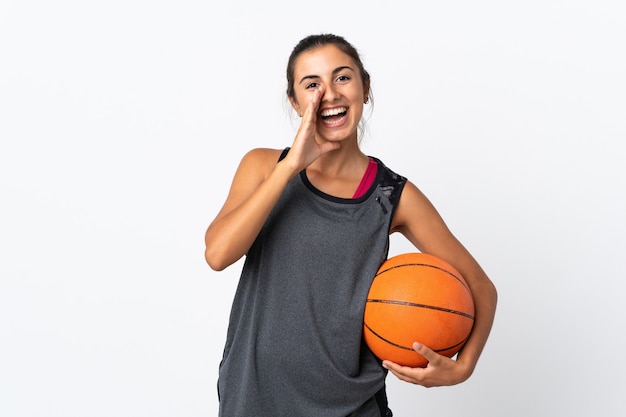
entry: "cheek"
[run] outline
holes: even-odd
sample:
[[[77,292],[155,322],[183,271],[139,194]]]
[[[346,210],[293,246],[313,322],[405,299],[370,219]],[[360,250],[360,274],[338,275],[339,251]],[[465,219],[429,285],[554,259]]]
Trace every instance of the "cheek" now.
[[[306,92],[295,92],[294,97],[290,99],[292,106],[296,111],[296,112],[301,113],[305,110],[310,99]]]
[[[353,102],[363,102],[365,96],[365,92],[361,89],[353,89],[350,93],[350,100]]]
[[[362,103],[359,104],[351,107],[353,112],[353,116],[357,119],[360,120],[363,114],[363,110],[364,108]]]
[[[296,98],[289,98],[290,103],[292,107],[296,113],[300,114],[300,107],[299,103]]]
[[[356,90],[351,93],[350,98],[352,105],[357,106],[363,106],[363,102],[365,97],[363,91]]]

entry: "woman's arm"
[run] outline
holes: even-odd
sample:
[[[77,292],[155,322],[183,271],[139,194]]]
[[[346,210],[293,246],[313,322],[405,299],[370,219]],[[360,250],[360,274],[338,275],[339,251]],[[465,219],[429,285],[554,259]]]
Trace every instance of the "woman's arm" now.
[[[205,259],[213,270],[222,270],[238,260],[248,251],[288,182],[296,173],[291,170],[287,164],[277,163],[281,151],[269,149],[254,149],[246,154],[242,159],[236,172],[227,198],[223,206],[207,230],[205,236]]]
[[[421,251],[437,256],[453,265],[467,281],[474,299],[475,309],[474,325],[470,336],[455,360],[443,356],[416,342],[414,349],[428,360],[429,364],[424,368],[415,368],[405,367],[385,361],[384,365],[399,378],[405,381],[429,387],[445,385],[452,385],[465,381],[473,372],[487,340],[493,323],[497,301],[497,293],[494,285],[478,263],[463,245],[452,234],[435,208],[421,191],[411,183],[407,181],[400,199],[392,225],[392,232],[400,232]]]
[[[256,149],[249,152],[244,156],[236,172],[227,198],[222,208],[208,228],[205,235],[205,258],[210,267],[215,270],[222,270],[238,260],[245,255],[256,238],[266,220],[290,179],[308,166],[320,156],[325,153],[339,148],[340,144],[329,142],[318,144],[315,139],[316,115],[324,89],[320,87],[312,95],[304,112],[301,123],[289,153],[283,160],[277,163],[281,150]]]

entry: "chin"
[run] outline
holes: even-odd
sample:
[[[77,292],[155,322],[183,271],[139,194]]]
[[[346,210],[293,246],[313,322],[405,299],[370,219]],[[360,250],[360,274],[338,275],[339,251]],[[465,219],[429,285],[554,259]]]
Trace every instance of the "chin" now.
[[[324,129],[326,130],[325,134],[319,134],[320,138],[326,141],[333,142],[340,142],[349,140],[358,136],[357,131],[353,130],[348,131],[344,129],[333,131],[328,132],[328,129]]]

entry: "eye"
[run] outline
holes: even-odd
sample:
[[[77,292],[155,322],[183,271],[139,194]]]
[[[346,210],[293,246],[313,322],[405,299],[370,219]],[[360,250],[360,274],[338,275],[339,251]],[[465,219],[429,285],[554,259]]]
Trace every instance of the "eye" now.
[[[310,83],[305,85],[305,89],[317,88],[319,85],[320,84],[316,82],[312,82]]]
[[[336,80],[338,82],[346,82],[350,80],[351,78],[350,76],[346,75],[339,75]]]

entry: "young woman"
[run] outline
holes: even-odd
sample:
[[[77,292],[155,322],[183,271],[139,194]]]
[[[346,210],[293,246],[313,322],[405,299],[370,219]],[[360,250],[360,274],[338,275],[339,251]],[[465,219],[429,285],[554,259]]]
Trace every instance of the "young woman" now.
[[[434,207],[413,183],[386,167],[381,160],[365,155],[359,147],[358,132],[364,105],[370,99],[370,77],[354,47],[339,35],[325,34],[306,37],[292,50],[287,69],[287,97],[302,121],[292,145],[284,149],[252,149],[242,158],[224,205],[206,231],[206,259],[212,270],[222,270],[246,255],[233,305],[223,358],[220,365],[218,386],[220,417],[390,416],[385,391],[385,380],[388,370],[404,381],[428,387],[458,384],[471,376],[488,337],[496,309],[496,288],[475,260],[450,231]],[[455,360],[442,356],[416,341],[413,348],[430,362],[425,368],[410,368],[377,359],[362,341],[364,302],[374,275],[388,254],[389,234],[400,231],[420,251],[439,256],[456,267],[469,284],[475,299],[475,323],[471,336]]]

